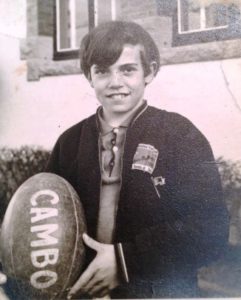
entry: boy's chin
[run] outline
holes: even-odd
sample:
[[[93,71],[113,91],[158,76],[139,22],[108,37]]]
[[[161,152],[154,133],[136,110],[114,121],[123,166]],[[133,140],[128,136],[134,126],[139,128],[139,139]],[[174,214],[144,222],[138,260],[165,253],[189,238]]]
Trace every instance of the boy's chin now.
[[[110,111],[110,114],[123,114],[128,113],[129,110],[127,109],[121,108],[123,109],[115,109]]]

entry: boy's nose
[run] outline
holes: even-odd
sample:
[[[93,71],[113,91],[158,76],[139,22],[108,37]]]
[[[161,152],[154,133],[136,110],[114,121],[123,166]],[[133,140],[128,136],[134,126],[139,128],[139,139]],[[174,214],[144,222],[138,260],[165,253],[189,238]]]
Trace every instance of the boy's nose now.
[[[123,82],[121,73],[117,71],[118,72],[112,72],[114,73],[110,74],[109,83],[109,87],[113,88],[117,88],[123,85]]]

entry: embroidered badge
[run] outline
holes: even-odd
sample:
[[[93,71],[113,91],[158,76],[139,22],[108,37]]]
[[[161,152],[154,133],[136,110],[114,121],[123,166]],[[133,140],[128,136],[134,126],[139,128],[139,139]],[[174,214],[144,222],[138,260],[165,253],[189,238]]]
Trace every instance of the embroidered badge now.
[[[154,146],[147,144],[139,144],[137,148],[136,152],[133,159],[132,169],[135,169],[150,173],[151,174],[152,174],[155,168],[159,152],[158,151]]]

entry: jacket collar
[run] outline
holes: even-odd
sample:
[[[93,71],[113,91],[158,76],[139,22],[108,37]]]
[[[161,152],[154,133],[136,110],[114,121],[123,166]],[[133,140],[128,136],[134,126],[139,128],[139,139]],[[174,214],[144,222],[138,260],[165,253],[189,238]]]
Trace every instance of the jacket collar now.
[[[101,106],[97,109],[96,116],[97,128],[100,133],[104,134],[109,132],[113,130],[113,127],[111,126],[104,120],[103,115],[103,107]],[[134,111],[132,115],[123,122],[119,127],[123,127],[126,128],[133,125],[136,121],[144,112],[147,109],[148,105],[146,99],[143,104],[136,110]]]

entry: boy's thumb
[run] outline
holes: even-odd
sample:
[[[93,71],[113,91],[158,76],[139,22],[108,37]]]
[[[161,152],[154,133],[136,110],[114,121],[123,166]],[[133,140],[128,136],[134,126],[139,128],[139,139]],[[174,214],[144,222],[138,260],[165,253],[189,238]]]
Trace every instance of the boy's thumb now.
[[[101,248],[101,244],[89,236],[85,233],[83,235],[83,239],[85,244],[92,249],[96,251],[99,251]]]

